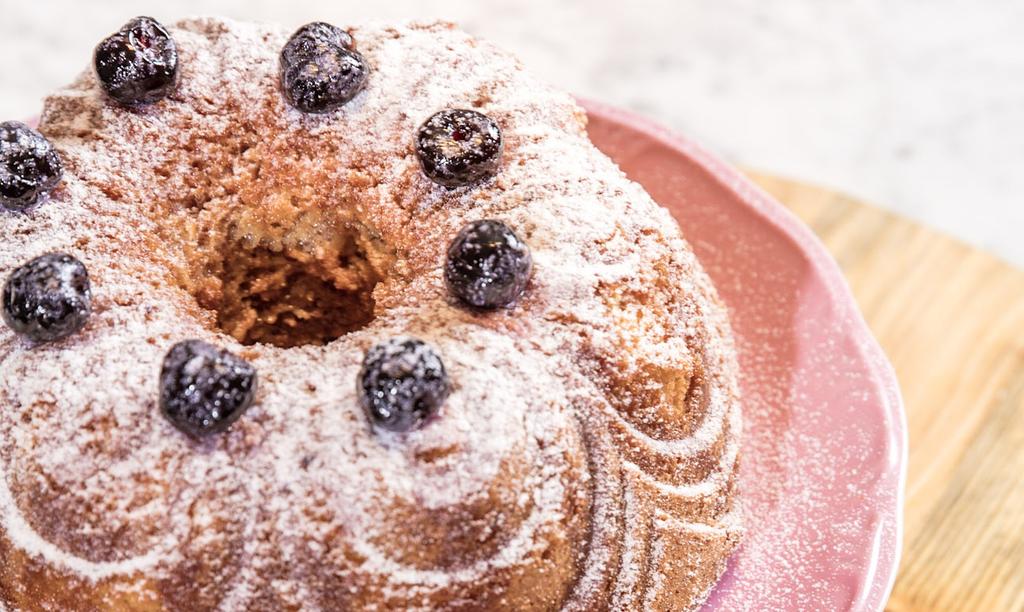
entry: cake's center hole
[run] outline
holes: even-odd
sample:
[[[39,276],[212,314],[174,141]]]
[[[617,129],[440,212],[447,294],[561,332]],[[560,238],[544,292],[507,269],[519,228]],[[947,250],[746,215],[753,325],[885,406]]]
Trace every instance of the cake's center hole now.
[[[393,266],[394,254],[364,217],[360,203],[369,184],[359,171],[352,171],[353,180],[338,180],[350,160],[340,160],[340,144],[316,134],[283,130],[275,135],[276,110],[263,115],[258,107],[250,110],[233,109],[234,116],[246,116],[222,130],[197,129],[188,142],[156,165],[154,191],[160,194],[160,206],[154,208],[163,243],[172,251],[171,259],[185,264],[178,271],[180,284],[194,295],[199,305],[211,311],[219,328],[244,344],[264,343],[284,347],[322,345],[367,325],[375,316],[374,290]]]
[[[344,209],[327,213],[318,208],[308,208],[286,197],[284,202],[252,208],[240,207],[225,213],[208,207],[201,216],[196,252],[200,273],[193,290],[200,304],[215,311],[220,328],[244,344],[264,343],[285,347],[313,344],[321,345],[368,324],[374,317],[373,289],[382,279],[389,260],[384,248],[364,225],[345,218]]]
[[[222,273],[222,297],[217,308],[219,326],[245,344],[265,343],[286,347],[308,344],[323,344],[364,326],[372,320],[374,309],[372,291],[381,278],[369,261],[357,235],[351,231],[343,231],[338,235],[340,248],[327,259],[300,250],[288,249],[276,252],[274,247],[256,245],[249,248],[242,246],[226,256]]]

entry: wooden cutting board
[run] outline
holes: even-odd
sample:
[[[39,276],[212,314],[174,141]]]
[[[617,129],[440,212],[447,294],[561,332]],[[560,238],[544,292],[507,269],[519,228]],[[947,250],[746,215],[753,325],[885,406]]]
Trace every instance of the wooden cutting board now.
[[[1024,272],[994,257],[920,225],[832,191],[751,171],[748,175],[811,226],[841,265],[868,323],[895,366],[905,400],[910,439],[903,554],[895,587],[886,610],[894,612],[946,610],[1024,611]]]

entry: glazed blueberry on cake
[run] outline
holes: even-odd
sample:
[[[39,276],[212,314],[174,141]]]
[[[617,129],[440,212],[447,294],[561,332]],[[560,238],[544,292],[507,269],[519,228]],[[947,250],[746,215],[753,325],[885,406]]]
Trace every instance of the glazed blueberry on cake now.
[[[162,25],[148,17],[138,17],[128,22],[119,30],[104,40],[95,49],[94,60],[97,82],[110,98],[125,105],[148,104],[166,97],[173,89],[178,69],[178,56],[174,39]]]
[[[35,204],[45,197],[59,183],[62,172],[62,166],[58,155],[48,140],[38,132],[23,123],[15,121],[5,121],[0,124],[0,207],[7,210],[23,210]]]
[[[726,311],[672,218],[588,141],[585,114],[570,96],[537,80],[507,53],[446,23],[352,25],[313,22],[296,30],[203,17],[167,24],[138,16],[99,42],[85,72],[46,99],[37,128],[11,121],[0,124],[0,272],[5,278],[0,344],[0,607],[16,610],[693,610],[701,607],[740,540],[742,524],[735,484],[741,419],[736,360]]]

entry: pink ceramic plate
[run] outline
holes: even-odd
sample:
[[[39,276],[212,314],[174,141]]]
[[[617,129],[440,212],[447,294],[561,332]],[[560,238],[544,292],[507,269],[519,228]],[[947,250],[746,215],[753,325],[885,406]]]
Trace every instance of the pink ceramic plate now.
[[[674,215],[729,308],[739,347],[745,408],[740,480],[747,526],[745,540],[707,604],[705,610],[882,610],[891,590],[898,564],[907,447],[905,418],[894,372],[863,320],[837,265],[807,227],[737,172],[692,143],[634,115],[596,103],[584,102],[590,118],[589,132],[593,142]]]

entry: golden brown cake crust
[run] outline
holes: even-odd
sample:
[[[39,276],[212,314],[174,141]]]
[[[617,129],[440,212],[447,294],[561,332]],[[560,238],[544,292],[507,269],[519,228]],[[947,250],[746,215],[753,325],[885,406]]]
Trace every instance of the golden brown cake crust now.
[[[67,172],[52,199],[28,214],[2,214],[0,274],[41,253],[66,250],[84,261],[92,279],[95,311],[83,332],[54,344],[31,346],[4,327],[0,339],[0,602],[17,610],[328,610],[343,609],[676,610],[697,608],[720,575],[741,531],[734,485],[740,421],[736,363],[725,311],[671,217],[586,140],[584,114],[569,97],[533,80],[511,56],[444,23],[355,27],[351,31],[372,68],[366,90],[335,114],[308,117],[285,105],[277,84],[277,55],[289,33],[280,28],[201,18],[170,27],[181,56],[177,92],[150,107],[130,111],[105,101],[91,71],[47,99],[40,128],[61,153]],[[261,375],[256,403],[227,433],[196,443],[173,428],[156,409],[157,375],[166,350],[182,338],[203,338],[246,356]],[[415,335],[438,347],[454,389],[436,421],[408,435],[374,433],[358,408],[355,380],[363,354],[375,342],[394,335]],[[465,222],[481,218],[504,219],[530,244],[536,269],[517,307],[481,315],[458,307],[446,293],[439,265],[448,242]],[[411,140],[417,126],[438,109],[474,107],[499,122],[506,146],[499,175],[479,185],[449,190],[427,181],[417,165]]]

